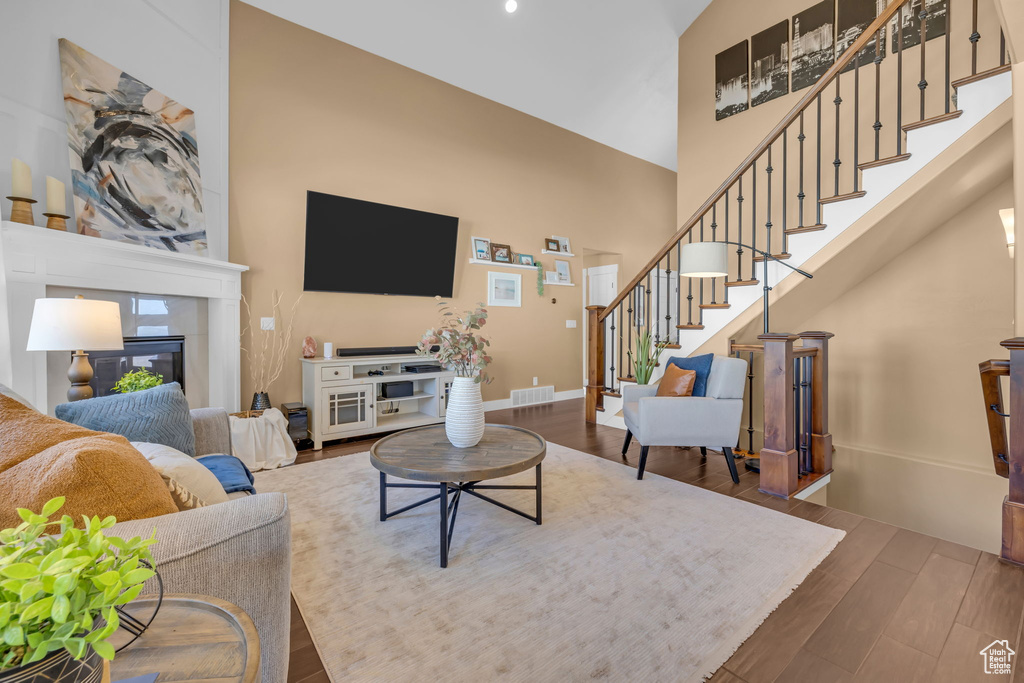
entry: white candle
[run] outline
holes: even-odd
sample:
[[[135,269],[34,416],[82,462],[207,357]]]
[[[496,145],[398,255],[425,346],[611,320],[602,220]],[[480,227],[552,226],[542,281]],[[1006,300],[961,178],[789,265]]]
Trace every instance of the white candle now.
[[[52,177],[46,176],[46,213],[62,215],[66,215],[65,186],[62,182]]]
[[[32,183],[31,170],[29,166],[19,159],[13,158],[11,163],[12,173],[12,196],[27,199],[32,198]]]

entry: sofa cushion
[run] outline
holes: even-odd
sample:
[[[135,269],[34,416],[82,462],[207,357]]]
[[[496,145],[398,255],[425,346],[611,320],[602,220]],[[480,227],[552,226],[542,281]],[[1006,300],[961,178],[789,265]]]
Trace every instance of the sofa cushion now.
[[[132,442],[132,446],[138,450],[160,474],[180,509],[187,509],[226,502],[229,498],[217,478],[210,470],[195,459],[180,451],[162,444],[139,442]],[[180,489],[184,489],[201,502],[198,506],[191,497],[182,494]]]
[[[6,396],[0,395],[0,528],[14,527],[22,522],[15,509],[20,507],[38,511],[51,498],[64,495],[67,499],[62,511],[80,523],[82,515],[115,516],[119,521],[142,519],[177,512],[177,508],[155,469],[123,437],[81,428],[42,414]]]
[[[170,383],[142,391],[96,398],[57,405],[56,416],[60,419],[90,429],[118,434],[132,441],[158,443],[171,447],[195,457],[195,440],[189,406],[178,383]]]
[[[692,395],[696,397],[702,397],[706,396],[708,378],[710,374],[712,365],[715,355],[710,353],[697,356],[689,357],[673,357],[669,359],[668,363],[685,370],[694,370],[696,374]]]
[[[658,385],[657,396],[662,397],[684,397],[692,395],[694,385],[696,377],[696,371],[692,370],[685,370],[673,364],[669,364],[666,368],[665,372]]]

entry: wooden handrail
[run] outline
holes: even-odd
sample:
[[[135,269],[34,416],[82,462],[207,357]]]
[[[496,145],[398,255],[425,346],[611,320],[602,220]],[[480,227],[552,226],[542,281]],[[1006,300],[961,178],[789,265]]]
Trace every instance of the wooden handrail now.
[[[1009,455],[1005,418],[1006,412],[999,377],[1010,375],[1010,364],[1008,360],[989,360],[979,364],[979,369],[986,416],[992,451],[994,468],[997,474],[1003,477],[1009,477],[1008,459]]]
[[[635,277],[618,294],[599,316],[599,321],[603,321],[660,262],[717,202],[723,198],[726,192],[769,148],[815,99],[829,86],[881,29],[885,27],[896,13],[909,0],[893,0],[833,65],[806,93],[790,111],[753,150],[738,167],[682,226]]]

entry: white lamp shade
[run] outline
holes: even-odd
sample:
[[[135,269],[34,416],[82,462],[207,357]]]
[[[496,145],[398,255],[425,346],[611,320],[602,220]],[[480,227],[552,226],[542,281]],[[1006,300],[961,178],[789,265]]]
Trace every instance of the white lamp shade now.
[[[999,213],[1005,232],[1007,244],[1010,251],[1012,257],[1015,244],[1015,225],[1014,208],[1001,209]]]
[[[686,277],[718,277],[728,275],[728,245],[723,242],[695,242],[682,245],[680,255],[679,274]]]
[[[27,345],[29,351],[123,350],[123,340],[119,305],[115,302],[80,299],[45,298],[36,300]]]

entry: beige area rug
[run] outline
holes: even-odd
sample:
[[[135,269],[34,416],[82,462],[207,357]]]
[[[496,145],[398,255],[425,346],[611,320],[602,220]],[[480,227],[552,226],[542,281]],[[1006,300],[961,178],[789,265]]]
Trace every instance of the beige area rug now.
[[[716,670],[843,537],[843,532],[652,474],[637,482],[634,469],[550,443],[544,465],[542,526],[466,495],[461,501],[447,570],[438,567],[438,502],[380,523],[377,473],[364,453],[255,474],[257,490],[288,493],[293,525],[293,593],[332,681],[431,681],[698,681]],[[496,491],[492,496],[531,512],[534,492]],[[429,494],[426,490],[388,490],[391,510]],[[532,483],[533,471],[504,479],[503,483]]]

